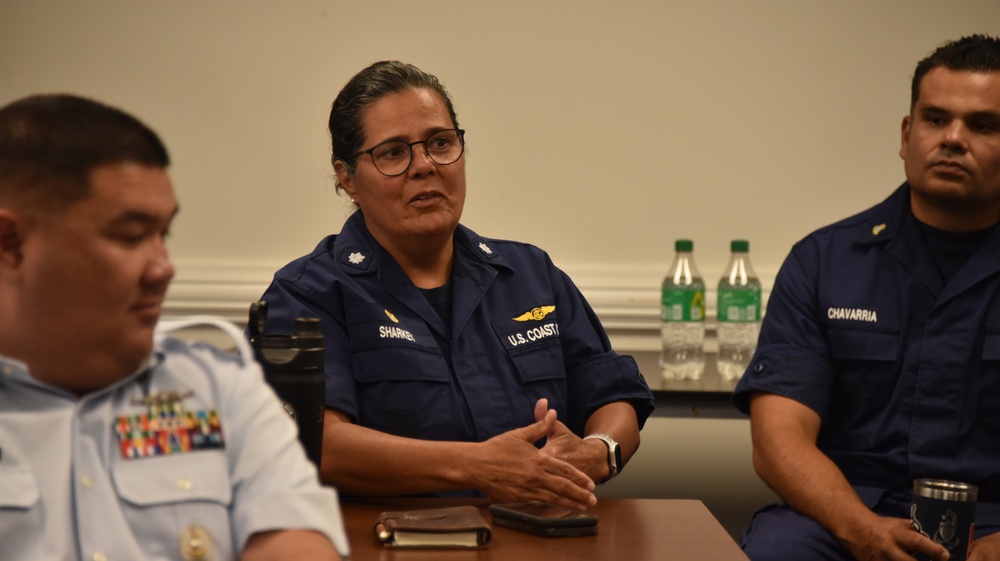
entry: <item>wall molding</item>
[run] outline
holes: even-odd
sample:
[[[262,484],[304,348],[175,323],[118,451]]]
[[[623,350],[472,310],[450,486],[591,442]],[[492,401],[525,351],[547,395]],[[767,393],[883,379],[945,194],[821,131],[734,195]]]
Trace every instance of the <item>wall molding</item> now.
[[[599,316],[615,347],[623,351],[656,351],[659,347],[659,288],[666,267],[624,266],[617,264],[564,265],[564,270],[569,274]],[[246,325],[249,303],[258,299],[270,282],[274,274],[284,263],[236,263],[216,264],[183,261],[176,264],[177,273],[168,292],[164,307],[164,316],[170,318],[199,314],[208,314],[220,316],[239,325]],[[710,332],[715,314],[715,279],[707,280],[706,298]],[[763,285],[765,304],[774,280],[774,271],[758,271]]]

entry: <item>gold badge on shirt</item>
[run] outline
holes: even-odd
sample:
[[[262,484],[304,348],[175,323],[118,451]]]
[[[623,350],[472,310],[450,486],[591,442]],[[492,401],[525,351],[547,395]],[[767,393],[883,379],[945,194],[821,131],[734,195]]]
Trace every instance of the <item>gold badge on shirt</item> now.
[[[181,556],[186,561],[210,561],[212,558],[212,543],[210,537],[205,529],[197,525],[190,525],[181,532],[179,543]]]
[[[555,311],[556,307],[553,305],[537,307],[519,316],[511,319],[515,321],[523,322],[528,321],[536,321],[544,319],[548,314]]]

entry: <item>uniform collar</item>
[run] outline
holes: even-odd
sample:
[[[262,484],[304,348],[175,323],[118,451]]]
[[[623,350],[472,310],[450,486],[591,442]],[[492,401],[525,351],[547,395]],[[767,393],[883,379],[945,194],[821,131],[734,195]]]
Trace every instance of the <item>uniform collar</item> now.
[[[862,223],[856,241],[862,244],[868,245],[888,242],[896,237],[906,218],[909,213],[909,194],[910,188],[908,183],[904,183],[884,201],[872,209],[871,213],[866,213],[866,218]]]
[[[351,275],[372,273],[378,271],[381,265],[382,248],[370,233],[364,223],[363,215],[360,210],[354,212],[346,221],[334,243],[334,257],[342,269]]]
[[[342,269],[351,275],[372,273],[378,271],[382,265],[383,249],[374,238],[366,227],[361,211],[356,211],[346,221],[333,245],[334,257]],[[454,234],[454,243],[457,248],[466,248],[469,255],[473,256],[481,262],[497,267],[511,268],[494,241],[480,236],[470,229],[459,223]]]
[[[857,243],[870,244],[887,242],[897,236],[906,221],[913,220],[916,227],[916,219],[912,214],[910,206],[910,192],[912,188],[905,182],[884,201],[868,212],[856,239]],[[991,247],[990,252],[1000,261],[1000,228],[997,228],[991,236],[984,242],[983,247]]]
[[[429,326],[447,340],[460,333],[496,277],[500,268],[512,269],[500,251],[499,243],[482,237],[459,223],[453,236],[454,258],[451,276],[453,283],[453,305],[451,321],[443,320],[405,274],[396,262],[376,241],[367,229],[360,211],[356,211],[346,222],[334,243],[332,255],[342,270],[351,276],[377,275],[378,282],[387,293],[426,321]]]
[[[503,255],[498,244],[493,240],[481,237],[469,228],[459,224],[456,230],[454,237],[456,247],[462,247],[468,250],[469,254],[473,256],[483,263],[496,267],[500,267],[511,269],[511,267]]]
[[[0,355],[0,377],[9,378],[13,380],[32,381],[33,379],[27,371],[27,366],[23,362]]]
[[[938,306],[984,279],[1000,272],[1000,228],[995,229],[991,235],[946,286],[918,229],[917,221],[910,208],[910,187],[908,183],[904,183],[883,202],[864,214],[856,240],[860,244],[868,245],[883,244],[885,250],[897,260],[938,297]]]
[[[72,393],[57,387],[46,384],[38,380],[31,375],[25,363],[0,355],[0,379],[5,378],[15,382],[72,396]],[[140,376],[152,371],[162,363],[165,357],[163,352],[158,346],[148,355],[136,370],[127,376],[102,388],[94,390],[80,397],[79,399],[86,399],[92,396],[102,394],[129,383]]]

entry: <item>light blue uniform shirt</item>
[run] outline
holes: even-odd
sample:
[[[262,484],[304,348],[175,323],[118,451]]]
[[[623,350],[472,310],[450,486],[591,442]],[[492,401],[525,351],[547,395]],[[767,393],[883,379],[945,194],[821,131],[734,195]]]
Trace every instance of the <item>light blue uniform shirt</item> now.
[[[278,529],[312,529],[326,534],[345,558],[348,550],[336,492],[318,484],[316,471],[297,442],[295,424],[283,411],[273,391],[265,384],[260,367],[205,345],[190,345],[173,338],[159,341],[147,363],[126,379],[81,398],[34,380],[22,363],[0,358],[0,560],[63,561],[114,561],[179,560],[203,536],[210,542],[212,561],[237,559],[251,534]],[[178,391],[180,405],[186,413],[217,411],[224,447],[129,458],[118,431],[125,419],[148,414],[147,398],[166,395]]]

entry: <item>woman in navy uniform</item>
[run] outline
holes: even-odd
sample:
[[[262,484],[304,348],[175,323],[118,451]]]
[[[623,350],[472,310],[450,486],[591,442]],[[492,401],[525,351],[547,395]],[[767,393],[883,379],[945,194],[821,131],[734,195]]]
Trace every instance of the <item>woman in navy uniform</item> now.
[[[320,317],[326,341],[326,412],[321,476],[344,492],[363,495],[435,494],[482,494],[501,501],[539,500],[583,509],[595,503],[594,484],[611,480],[639,446],[639,430],[654,407],[652,395],[632,358],[615,353],[597,317],[572,281],[539,249],[528,244],[484,238],[459,223],[465,199],[465,140],[448,93],[435,77],[401,62],[378,62],[353,77],[334,100],[329,122],[338,190],[345,191],[357,208],[339,234],[326,237],[312,252],[280,269],[263,297],[269,305],[268,332],[290,332],[295,317]]]

